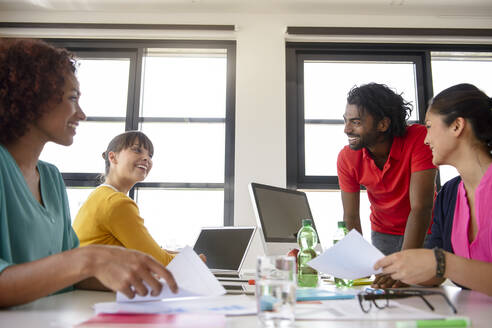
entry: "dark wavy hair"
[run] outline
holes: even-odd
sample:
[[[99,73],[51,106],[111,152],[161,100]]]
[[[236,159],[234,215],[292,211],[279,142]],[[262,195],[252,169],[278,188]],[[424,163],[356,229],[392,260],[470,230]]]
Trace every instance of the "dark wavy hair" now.
[[[402,136],[406,134],[407,120],[411,116],[412,106],[410,102],[405,101],[401,95],[396,93],[384,84],[370,83],[358,87],[356,86],[349,91],[347,98],[347,103],[353,105],[357,106],[361,113],[369,113],[374,119],[375,124],[387,116],[391,121],[390,126],[385,133],[390,136]]]
[[[485,144],[492,153],[492,99],[488,97],[485,93],[473,85],[464,83],[452,86],[442,91],[429,102],[429,110],[443,116],[443,122],[448,126],[452,124],[458,117],[462,117],[470,122],[475,137],[481,142]]]
[[[63,89],[65,83],[64,76],[69,72],[76,73],[76,61],[74,55],[66,50],[56,48],[40,40],[26,39],[0,39],[0,143],[6,145],[11,143],[23,136],[27,132],[29,125],[37,121],[47,109],[44,105],[50,101],[62,101]]]
[[[105,152],[102,153],[102,156],[105,162],[105,174],[99,177],[100,181],[103,182],[105,178],[109,173],[110,166],[110,162],[108,156],[109,152],[113,152],[117,153],[124,149],[132,146],[136,141],[145,149],[149,152],[150,157],[153,157],[154,151],[153,143],[151,141],[142,131],[128,131],[118,135],[111,140]]]

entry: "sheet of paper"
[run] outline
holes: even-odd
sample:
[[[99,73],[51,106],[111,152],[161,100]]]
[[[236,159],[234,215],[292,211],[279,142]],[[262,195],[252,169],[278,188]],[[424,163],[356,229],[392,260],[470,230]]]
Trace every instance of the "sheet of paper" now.
[[[427,319],[441,319],[445,317],[430,311],[425,311],[390,300],[390,306],[384,309],[378,309],[373,304],[369,313],[365,313],[361,309],[357,298],[350,300],[322,301],[321,304],[296,304],[295,316],[297,320],[386,320],[404,320]]]
[[[381,270],[375,271],[373,267],[376,261],[384,257],[383,253],[365,240],[359,232],[353,229],[343,239],[339,241],[333,246],[314,259],[308,262],[309,265],[320,272],[342,278],[351,279],[355,279],[372,275],[381,272]]]
[[[180,298],[199,297],[207,297],[223,295],[226,293],[224,288],[194,251],[191,247],[187,246],[170,262],[167,268],[173,275],[178,285],[178,293],[172,293],[165,281],[161,280],[163,287],[161,293],[156,296],[149,295],[143,296],[136,295],[133,299],[130,299],[123,294],[118,292],[116,298],[116,302],[134,302],[158,300],[168,300]]]
[[[95,314],[112,313],[159,313],[163,314],[182,313],[208,313],[221,314],[229,316],[256,314],[256,302],[254,298],[243,295],[229,296],[222,296],[205,298],[185,299],[174,299],[167,301],[131,302],[112,302],[98,303],[94,305]]]

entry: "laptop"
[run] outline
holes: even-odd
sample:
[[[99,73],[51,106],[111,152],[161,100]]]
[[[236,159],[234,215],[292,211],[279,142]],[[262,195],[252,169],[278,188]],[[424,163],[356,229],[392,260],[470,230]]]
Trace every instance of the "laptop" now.
[[[257,227],[211,227],[209,228],[202,228],[193,248],[197,254],[203,253],[207,258],[206,264],[213,274],[220,280],[239,280],[242,266],[244,262]]]
[[[249,185],[250,194],[253,207],[257,220],[259,233],[267,255],[285,255],[294,248],[298,248],[297,237],[297,233],[302,225],[302,219],[309,219],[313,220],[313,228],[316,230],[314,219],[310,207],[307,196],[303,191],[295,190],[251,182]],[[321,243],[317,244],[316,251],[322,251]]]

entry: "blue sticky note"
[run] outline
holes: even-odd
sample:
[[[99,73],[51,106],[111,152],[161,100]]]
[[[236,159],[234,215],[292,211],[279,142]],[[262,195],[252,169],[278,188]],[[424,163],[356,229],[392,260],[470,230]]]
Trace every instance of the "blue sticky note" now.
[[[305,288],[301,289],[297,289],[296,294],[296,301],[305,301],[326,300],[353,299],[355,296],[351,294],[340,293],[338,292],[332,291],[316,288]]]
[[[260,310],[263,311],[273,311],[274,309],[274,305],[280,301],[276,298],[272,296],[268,295],[265,295],[260,297]]]

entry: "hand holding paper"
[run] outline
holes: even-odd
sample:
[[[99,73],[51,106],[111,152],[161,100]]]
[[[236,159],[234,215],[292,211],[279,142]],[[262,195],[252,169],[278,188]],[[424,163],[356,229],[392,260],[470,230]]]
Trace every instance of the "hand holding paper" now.
[[[129,302],[148,301],[166,299],[174,299],[186,297],[213,296],[217,296],[225,294],[225,290],[217,279],[213,275],[207,267],[194,251],[191,247],[185,247],[170,263],[167,268],[173,275],[178,286],[178,292],[174,295],[163,279],[159,281],[163,284],[162,292],[156,296],[151,296],[150,293],[146,296],[141,296],[137,295],[131,300],[123,294],[118,292],[116,296],[117,302]]]
[[[333,246],[309,262],[308,265],[321,272],[329,274],[338,277],[342,277],[348,279],[355,279],[371,275],[372,274],[381,273],[381,269],[377,271],[373,269],[374,264],[380,259],[384,257],[384,254],[365,240],[359,232],[353,229],[351,232]]]

